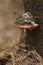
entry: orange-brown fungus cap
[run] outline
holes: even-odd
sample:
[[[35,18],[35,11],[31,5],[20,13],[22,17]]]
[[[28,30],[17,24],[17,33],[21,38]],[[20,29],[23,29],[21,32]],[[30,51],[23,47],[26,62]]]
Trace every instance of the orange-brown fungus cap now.
[[[16,27],[21,28],[25,28],[32,29],[37,27],[38,25],[38,24],[34,22],[33,15],[32,17],[31,13],[28,12],[22,15],[16,20],[15,25]]]

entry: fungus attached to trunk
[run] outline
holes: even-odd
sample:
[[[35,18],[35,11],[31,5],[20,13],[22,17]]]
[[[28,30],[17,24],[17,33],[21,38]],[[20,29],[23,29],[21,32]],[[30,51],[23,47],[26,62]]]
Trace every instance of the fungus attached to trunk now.
[[[23,14],[16,20],[15,25],[16,27],[21,28],[22,32],[21,30],[22,34],[21,32],[21,38],[20,42],[25,42],[26,34],[26,29],[32,30],[36,28],[37,28],[38,25],[37,22],[34,21],[34,19],[33,15],[29,12]]]

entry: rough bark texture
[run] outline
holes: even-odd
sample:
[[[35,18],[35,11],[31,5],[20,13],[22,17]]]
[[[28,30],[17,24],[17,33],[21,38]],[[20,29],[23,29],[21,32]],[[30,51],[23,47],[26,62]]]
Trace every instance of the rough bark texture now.
[[[43,57],[43,0],[23,0],[24,2],[25,11],[28,12],[26,11],[30,11],[33,15],[38,17],[39,19],[39,21],[37,20],[39,23],[39,27],[36,29],[32,31],[27,30],[27,36],[28,42],[32,44]]]

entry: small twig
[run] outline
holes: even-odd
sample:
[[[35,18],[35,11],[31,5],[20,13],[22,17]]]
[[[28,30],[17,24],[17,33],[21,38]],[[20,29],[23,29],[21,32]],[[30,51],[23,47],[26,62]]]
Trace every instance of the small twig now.
[[[12,62],[13,64],[11,65],[15,65],[14,60],[14,56],[12,52],[10,54],[12,58]]]

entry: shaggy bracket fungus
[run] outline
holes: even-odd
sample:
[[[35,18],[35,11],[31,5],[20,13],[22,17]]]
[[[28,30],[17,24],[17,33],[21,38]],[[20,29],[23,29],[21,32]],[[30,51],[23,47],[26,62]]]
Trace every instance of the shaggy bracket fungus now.
[[[15,23],[15,26],[21,29],[22,30],[21,33],[21,37],[20,42],[25,42],[26,38],[26,29],[32,30],[38,27],[37,21],[36,23],[34,20],[34,18],[30,12],[26,12],[28,13],[25,13],[18,18]]]

